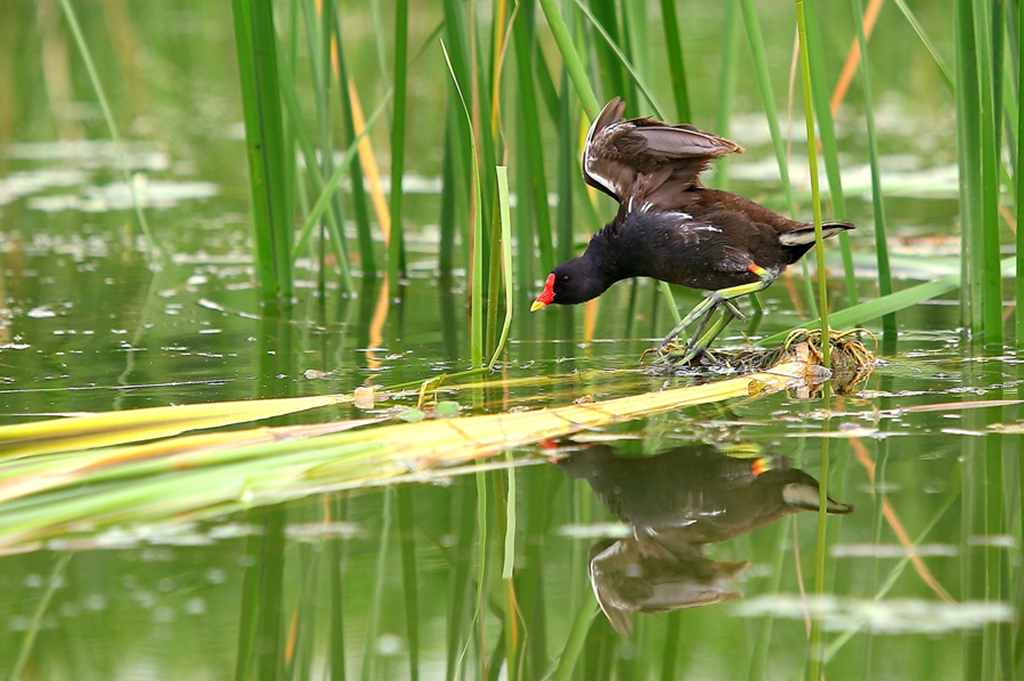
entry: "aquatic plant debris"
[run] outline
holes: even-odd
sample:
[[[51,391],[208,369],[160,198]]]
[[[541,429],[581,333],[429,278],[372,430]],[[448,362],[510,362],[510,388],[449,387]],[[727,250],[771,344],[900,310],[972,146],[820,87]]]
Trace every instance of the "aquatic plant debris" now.
[[[714,382],[597,401],[533,410],[444,418],[366,427],[367,423],[339,421],[312,425],[179,435],[191,429],[250,421],[309,408],[351,402],[347,395],[231,403],[152,408],[45,421],[0,428],[0,442],[8,444],[0,461],[0,551],[39,547],[38,541],[73,534],[89,534],[122,524],[190,522],[333,490],[352,489],[433,478],[440,468],[444,475],[454,474],[453,467],[495,455],[505,450],[683,408],[738,398],[751,399],[806,385],[809,377],[816,380],[814,366],[798,360],[783,362],[764,371]],[[161,428],[160,419],[172,421]]]
[[[819,377],[818,384],[831,378],[831,388],[838,394],[851,394],[871,375],[877,358],[861,341],[859,337],[862,333],[874,338],[869,331],[859,328],[842,331],[830,330],[831,370],[823,368],[822,333],[820,329],[797,329],[791,332],[779,346],[768,349],[758,348],[741,350],[737,352],[719,351],[710,352],[688,365],[655,365],[655,369],[667,367],[674,373],[685,366],[689,370],[693,366],[707,367],[723,373],[763,371],[783,361],[794,360],[805,362],[816,371]]]

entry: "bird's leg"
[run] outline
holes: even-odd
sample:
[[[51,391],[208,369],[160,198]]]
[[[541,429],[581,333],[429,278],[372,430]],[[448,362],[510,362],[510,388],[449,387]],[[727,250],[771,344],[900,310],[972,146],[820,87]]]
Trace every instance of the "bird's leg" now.
[[[681,354],[684,361],[690,361],[703,353],[715,338],[733,318],[745,318],[733,301],[737,298],[764,290],[774,281],[776,275],[752,262],[747,269],[758,276],[758,281],[731,287],[712,292],[693,308],[689,314],[668,334],[659,347],[659,354],[674,358]],[[667,352],[673,341],[683,330],[698,319],[702,319],[696,332],[687,344],[683,353]],[[725,315],[707,329],[712,317],[719,307],[724,307]]]
[[[711,343],[717,336],[734,318],[731,313],[727,312],[720,317],[706,331],[702,330],[706,323],[701,326],[700,332],[694,334],[690,342],[680,350],[671,350],[661,353],[659,361],[686,364],[707,352]]]

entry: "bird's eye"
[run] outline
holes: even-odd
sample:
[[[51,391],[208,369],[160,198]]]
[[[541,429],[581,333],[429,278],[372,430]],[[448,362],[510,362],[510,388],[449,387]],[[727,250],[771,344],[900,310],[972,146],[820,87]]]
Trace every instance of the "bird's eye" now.
[[[560,279],[560,284],[565,284],[569,283],[570,279],[570,275],[563,275]]]

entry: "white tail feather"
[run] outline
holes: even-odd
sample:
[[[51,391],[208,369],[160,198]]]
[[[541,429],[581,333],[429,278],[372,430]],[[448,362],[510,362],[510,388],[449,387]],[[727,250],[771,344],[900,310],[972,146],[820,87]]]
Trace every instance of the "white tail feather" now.
[[[812,244],[815,240],[815,231],[812,225],[807,227],[797,230],[784,233],[780,235],[779,239],[782,244],[786,246],[796,246]],[[826,239],[853,227],[846,223],[823,224],[822,233],[823,239]]]

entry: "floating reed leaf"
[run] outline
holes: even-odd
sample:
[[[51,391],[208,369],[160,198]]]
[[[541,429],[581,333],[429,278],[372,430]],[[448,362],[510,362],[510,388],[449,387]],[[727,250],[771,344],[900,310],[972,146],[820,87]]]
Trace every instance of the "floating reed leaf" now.
[[[351,402],[350,396],[314,396],[306,397],[212,403],[148,408],[95,414],[70,418],[52,419],[0,427],[0,460],[8,461],[12,458],[85,450],[173,436],[186,431],[226,426],[295,413],[321,407]]]
[[[0,514],[0,548],[60,534],[70,525],[97,527],[128,521],[151,522],[207,518],[248,507],[272,504],[320,491],[355,488],[418,477],[438,466],[448,466],[495,455],[502,450],[681,408],[739,397],[759,397],[784,388],[807,373],[807,364],[792,360],[764,372],[704,385],[534,411],[433,420],[362,429],[349,433],[317,434],[340,426],[328,424],[187,436],[134,447],[109,447],[74,455],[44,458],[25,457],[0,463],[0,490],[4,513]],[[149,409],[106,416],[152,423],[159,409]],[[314,400],[336,403],[337,397],[269,401],[272,411]],[[188,407],[159,408],[171,423],[163,428],[166,433],[183,427],[174,411]],[[83,420],[95,428],[99,415],[68,420]],[[204,405],[216,413],[232,412],[221,405]],[[250,405],[229,403],[230,408]]]

